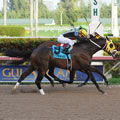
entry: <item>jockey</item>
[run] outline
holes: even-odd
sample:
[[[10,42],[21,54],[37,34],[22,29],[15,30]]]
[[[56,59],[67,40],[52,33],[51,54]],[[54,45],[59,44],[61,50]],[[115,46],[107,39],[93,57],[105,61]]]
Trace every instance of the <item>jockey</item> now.
[[[74,29],[74,32],[73,30],[68,32],[64,33],[58,37],[58,42],[61,43],[67,44],[64,49],[63,52],[63,53],[67,54],[68,53],[68,49],[76,43],[78,39],[80,41],[81,40],[85,40],[83,39],[87,38],[87,30],[85,26],[81,26],[77,29]]]

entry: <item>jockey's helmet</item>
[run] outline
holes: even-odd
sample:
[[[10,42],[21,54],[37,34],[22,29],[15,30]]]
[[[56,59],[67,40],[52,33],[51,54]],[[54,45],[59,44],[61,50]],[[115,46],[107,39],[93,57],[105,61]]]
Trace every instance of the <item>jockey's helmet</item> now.
[[[87,31],[84,29],[80,29],[79,32],[79,34],[83,37],[87,35]]]
[[[83,29],[87,31],[87,26],[85,25],[81,25],[79,28],[80,29],[78,30]]]

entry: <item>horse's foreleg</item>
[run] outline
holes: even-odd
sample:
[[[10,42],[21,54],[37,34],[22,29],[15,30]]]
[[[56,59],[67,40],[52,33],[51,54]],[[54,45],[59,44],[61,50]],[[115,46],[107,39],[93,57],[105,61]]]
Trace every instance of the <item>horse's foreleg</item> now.
[[[22,74],[14,87],[12,92],[14,93],[19,86],[21,82],[22,81],[31,73],[34,71],[34,68],[31,64],[23,74],[22,72]]]
[[[93,72],[90,72],[91,80],[95,85],[99,92],[103,93],[104,95],[104,91],[100,88],[95,79],[92,73]]]
[[[48,74],[45,74],[45,76],[50,82],[52,86],[53,87],[54,87],[54,83],[52,79],[50,78]]]

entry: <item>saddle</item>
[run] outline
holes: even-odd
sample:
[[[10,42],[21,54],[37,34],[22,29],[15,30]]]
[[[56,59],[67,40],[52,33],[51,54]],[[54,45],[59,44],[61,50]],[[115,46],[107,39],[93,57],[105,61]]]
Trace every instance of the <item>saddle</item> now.
[[[66,54],[63,52],[64,48],[67,44],[58,43],[57,45],[53,45],[52,48],[53,53],[53,57],[59,59],[66,59],[67,61],[67,69],[72,70],[72,62],[70,52],[70,48],[68,49],[67,54]]]

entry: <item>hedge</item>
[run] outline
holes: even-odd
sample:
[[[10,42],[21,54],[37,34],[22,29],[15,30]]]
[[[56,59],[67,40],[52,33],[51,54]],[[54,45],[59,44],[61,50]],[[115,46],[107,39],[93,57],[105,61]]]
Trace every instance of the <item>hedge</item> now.
[[[25,31],[24,27],[16,26],[0,26],[0,36],[25,36]]]
[[[28,49],[35,48],[42,43],[48,41],[57,41],[57,38],[1,38],[0,41],[0,50],[4,50],[10,48],[16,48],[24,50],[25,48],[25,50]],[[120,38],[111,38],[113,41],[115,45],[117,50],[120,51]]]
[[[1,52],[5,50],[6,49],[10,49],[15,48],[23,50],[31,49],[35,48],[41,44],[42,43],[48,41],[57,41],[57,38],[1,38],[0,41],[0,50]]]

